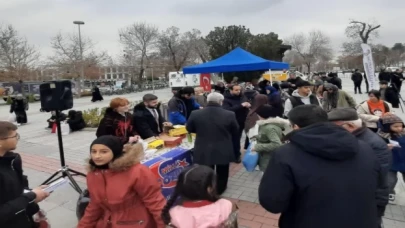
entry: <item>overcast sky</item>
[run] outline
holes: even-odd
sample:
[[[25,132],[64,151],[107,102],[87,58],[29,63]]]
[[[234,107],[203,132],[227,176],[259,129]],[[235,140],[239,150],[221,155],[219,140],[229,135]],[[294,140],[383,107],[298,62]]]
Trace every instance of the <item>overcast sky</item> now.
[[[49,44],[50,38],[60,31],[65,32],[77,32],[77,28],[71,21],[81,20],[86,22],[82,30],[83,35],[91,38],[97,43],[97,47],[108,51],[114,58],[122,53],[122,48],[119,43],[118,29],[123,28],[137,21],[144,21],[155,24],[162,30],[174,25],[185,31],[196,28],[202,31],[205,36],[214,26],[244,25],[251,29],[253,34],[275,32],[282,38],[286,38],[294,33],[318,29],[323,31],[331,37],[334,48],[339,51],[341,44],[345,39],[344,31],[349,19],[369,21],[375,20],[381,24],[380,37],[376,42],[391,46],[396,42],[405,42],[405,30],[403,24],[405,9],[405,0],[290,0],[149,0],[145,1],[137,0],[0,0],[0,21],[2,25],[11,24],[34,45],[40,49],[44,56],[49,56],[52,52]]]

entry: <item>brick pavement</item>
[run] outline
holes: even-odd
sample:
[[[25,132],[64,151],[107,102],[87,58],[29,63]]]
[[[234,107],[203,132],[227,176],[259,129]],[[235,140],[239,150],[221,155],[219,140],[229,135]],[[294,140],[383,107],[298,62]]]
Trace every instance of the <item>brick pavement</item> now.
[[[35,186],[41,184],[52,173],[59,169],[59,157],[57,140],[55,134],[51,134],[44,129],[49,114],[40,113],[35,110],[36,107],[39,111],[39,104],[33,104],[30,108],[34,110],[29,112],[29,124],[25,126],[20,127],[19,131],[22,137],[17,151],[22,155],[25,172],[29,177],[31,186]],[[257,193],[258,185],[261,177],[259,172],[246,173],[241,165],[232,165],[230,172],[229,186],[224,196],[238,203],[240,207],[240,214],[239,219],[240,227],[248,228],[255,227],[276,227],[279,215],[274,215],[267,212],[258,204]],[[78,195],[73,189],[68,187],[52,194],[41,206],[47,211],[53,227],[69,228],[74,227],[77,223],[75,215],[75,205]],[[94,132],[83,131],[64,136],[65,155],[67,163],[70,167],[79,171],[84,171],[85,160],[89,154],[89,145],[95,137]],[[405,186],[401,177],[397,187],[397,205],[389,205],[384,220],[385,228],[394,228],[405,227],[405,214],[400,212],[405,212],[405,208],[400,205],[405,205]],[[93,104],[84,99],[75,100],[75,109],[81,110],[96,106],[105,106],[109,102],[107,97],[104,103]],[[352,96],[350,80],[343,80],[344,87]],[[6,119],[5,111],[9,107],[0,107],[0,119]],[[366,99],[367,95],[354,95],[354,98],[359,102]],[[85,187],[85,183],[84,179],[77,178],[81,186]],[[405,115],[397,111],[401,118],[405,119]],[[167,91],[167,95],[160,94],[159,96],[169,96],[170,91]],[[142,94],[135,96],[131,96],[139,99]]]

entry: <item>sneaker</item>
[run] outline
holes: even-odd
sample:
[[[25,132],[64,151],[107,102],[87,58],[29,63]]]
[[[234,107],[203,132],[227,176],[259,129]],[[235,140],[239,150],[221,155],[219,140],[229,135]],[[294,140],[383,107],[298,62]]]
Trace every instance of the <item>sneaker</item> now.
[[[395,198],[395,194],[389,194],[389,202],[390,204],[394,204]]]
[[[21,126],[21,124],[19,123],[17,123],[16,126]]]

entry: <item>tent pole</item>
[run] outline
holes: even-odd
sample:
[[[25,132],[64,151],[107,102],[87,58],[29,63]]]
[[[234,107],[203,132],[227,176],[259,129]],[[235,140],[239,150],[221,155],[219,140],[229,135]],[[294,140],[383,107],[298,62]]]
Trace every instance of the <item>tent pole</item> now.
[[[271,87],[273,83],[272,80],[272,76],[271,69],[269,69],[270,81]]]

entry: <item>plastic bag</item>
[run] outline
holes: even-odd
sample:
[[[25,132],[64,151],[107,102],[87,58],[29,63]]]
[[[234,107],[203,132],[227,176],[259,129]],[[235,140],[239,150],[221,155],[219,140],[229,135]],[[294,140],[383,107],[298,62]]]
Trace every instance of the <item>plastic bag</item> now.
[[[45,211],[41,210],[40,211],[36,213],[33,217],[33,220],[36,226],[34,227],[43,228],[51,228],[51,226],[46,215]]]
[[[83,216],[85,212],[86,208],[88,205],[90,201],[89,191],[86,188],[80,195],[77,202],[76,213],[77,219],[80,220]]]
[[[62,135],[69,135],[70,131],[70,127],[69,124],[65,123],[61,123],[61,129]]]
[[[243,158],[242,162],[245,168],[248,172],[252,172],[256,170],[255,169],[258,163],[259,156],[257,152],[253,152],[252,153],[251,148],[255,147],[256,141],[252,141],[246,151]]]
[[[8,118],[8,121],[12,123],[16,122],[16,116],[14,112],[12,114],[11,112]]]
[[[54,122],[52,126],[51,134],[52,133],[56,133],[57,131],[57,124]]]

